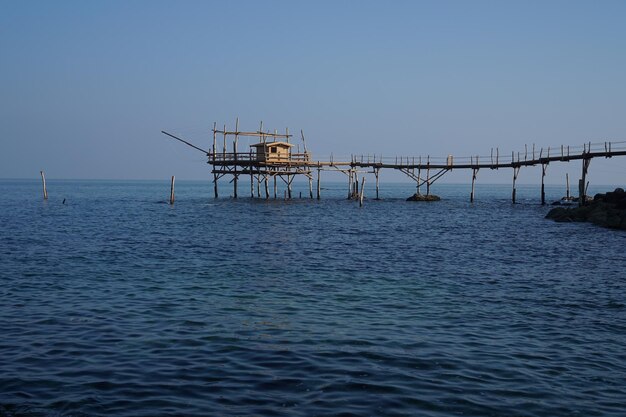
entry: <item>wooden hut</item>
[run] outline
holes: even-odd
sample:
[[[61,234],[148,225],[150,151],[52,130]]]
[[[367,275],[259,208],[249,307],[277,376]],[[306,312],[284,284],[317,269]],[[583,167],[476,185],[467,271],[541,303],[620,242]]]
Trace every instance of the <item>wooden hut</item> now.
[[[254,148],[256,152],[256,161],[266,163],[288,163],[291,159],[291,149],[294,145],[287,142],[275,141],[273,142],[262,142],[251,145],[251,148]]]

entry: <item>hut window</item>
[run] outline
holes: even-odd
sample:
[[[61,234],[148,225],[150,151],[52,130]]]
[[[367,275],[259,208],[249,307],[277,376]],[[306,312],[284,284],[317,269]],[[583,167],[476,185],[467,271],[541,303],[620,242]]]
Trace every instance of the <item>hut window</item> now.
[[[277,148],[276,146],[272,146],[271,148],[270,146],[270,153],[277,153]]]

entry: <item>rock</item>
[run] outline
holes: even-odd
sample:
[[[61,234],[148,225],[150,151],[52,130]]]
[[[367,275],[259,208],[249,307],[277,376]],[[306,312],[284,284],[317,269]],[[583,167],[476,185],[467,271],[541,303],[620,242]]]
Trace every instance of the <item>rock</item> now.
[[[622,188],[618,188],[612,192],[608,192],[605,194],[596,194],[592,201],[586,199],[587,203],[585,206],[572,208],[556,207],[550,210],[545,217],[560,222],[582,222],[587,221],[600,226],[609,228],[626,230],[626,194]]]
[[[607,223],[607,218],[608,214],[607,211],[603,210],[602,208],[598,207],[590,212],[586,219],[587,220],[592,223],[601,226]]]
[[[555,208],[550,210],[546,216],[546,218],[554,220],[558,222],[571,221],[572,221],[569,217],[569,212],[571,211],[566,208],[562,207],[557,207]]]
[[[624,190],[618,187],[615,191],[606,193],[603,199],[606,203],[616,203],[622,200],[625,196]]]
[[[438,196],[432,194],[428,195],[424,195],[416,193],[410,197],[405,200],[408,201],[424,201],[428,202],[435,201],[439,201],[442,199]]]

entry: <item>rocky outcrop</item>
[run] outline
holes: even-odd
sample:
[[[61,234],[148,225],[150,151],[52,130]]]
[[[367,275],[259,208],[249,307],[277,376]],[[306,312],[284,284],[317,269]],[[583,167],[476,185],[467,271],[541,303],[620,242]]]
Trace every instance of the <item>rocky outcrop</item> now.
[[[626,230],[626,192],[621,188],[617,188],[612,192],[608,192],[604,194],[596,194],[592,201],[581,207],[570,208],[558,207],[551,210],[545,217],[559,222],[589,222],[604,227],[616,229]]]
[[[442,199],[438,196],[432,194],[428,195],[424,195],[416,193],[409,198],[408,197],[406,201],[425,201],[429,202],[434,201],[439,201]]]

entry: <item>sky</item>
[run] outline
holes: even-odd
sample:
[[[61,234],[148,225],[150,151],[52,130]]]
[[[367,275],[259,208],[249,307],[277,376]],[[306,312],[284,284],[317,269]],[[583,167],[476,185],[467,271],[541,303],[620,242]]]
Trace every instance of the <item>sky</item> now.
[[[50,179],[165,179],[174,174],[180,179],[210,179],[205,155],[161,135],[161,129],[179,135],[203,148],[209,148],[213,123],[233,129],[237,117],[241,129],[256,130],[262,120],[265,129],[304,131],[313,159],[349,158],[351,154],[456,156],[487,155],[496,147],[504,154],[524,150],[524,145],[540,147],[576,146],[587,142],[626,141],[626,1],[326,1],[114,1],[0,1],[0,178],[36,178],[42,168]],[[602,184],[626,184],[626,157],[592,161],[589,179]],[[580,162],[550,164],[547,183],[563,183],[565,172],[580,176]],[[511,182],[512,172],[481,172],[478,178],[486,182]],[[541,168],[522,170],[519,183],[538,183]],[[458,171],[446,177],[447,182],[468,182],[472,174]],[[386,177],[401,179],[399,172]]]

